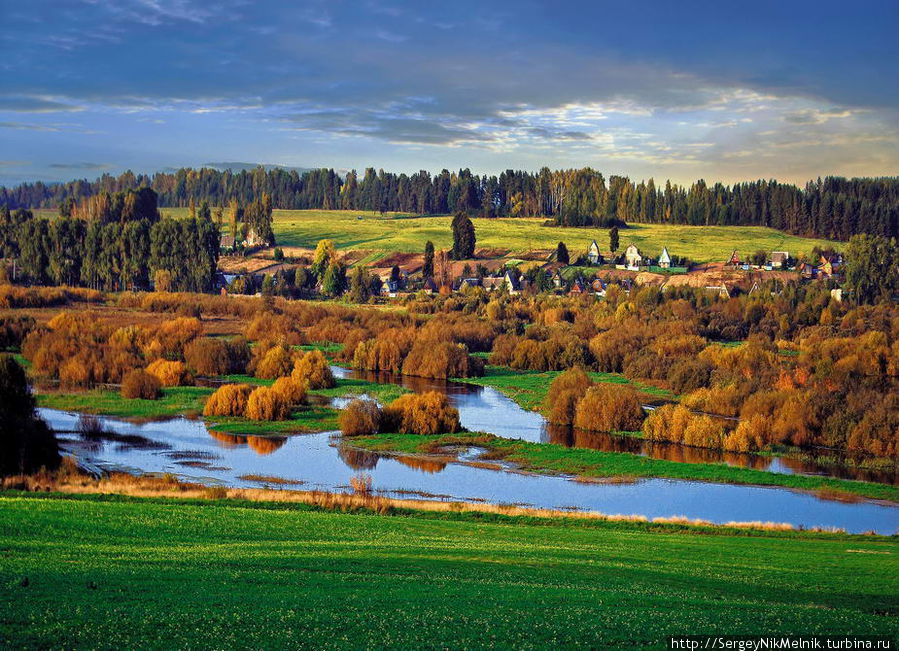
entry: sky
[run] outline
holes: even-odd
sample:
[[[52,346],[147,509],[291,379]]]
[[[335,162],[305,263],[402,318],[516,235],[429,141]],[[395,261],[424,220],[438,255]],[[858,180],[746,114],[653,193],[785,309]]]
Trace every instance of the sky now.
[[[604,173],[689,182],[699,178],[727,182],[765,178],[801,183],[823,175],[878,176],[899,175],[899,1],[804,1],[605,0],[405,2],[393,1],[149,0],[0,0],[0,183],[70,180],[129,170],[146,172],[225,161],[362,170],[367,166],[399,172],[468,168],[477,173],[590,166]]]

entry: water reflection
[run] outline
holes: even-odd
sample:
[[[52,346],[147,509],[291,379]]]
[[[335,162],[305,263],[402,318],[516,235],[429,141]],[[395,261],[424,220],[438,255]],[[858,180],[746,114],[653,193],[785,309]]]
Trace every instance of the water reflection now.
[[[415,392],[440,391],[446,394],[459,411],[462,425],[469,430],[489,433],[504,437],[534,442],[549,442],[566,446],[634,454],[681,463],[717,463],[783,474],[797,474],[816,475],[892,484],[899,484],[899,467],[882,470],[861,469],[854,464],[862,460],[846,457],[841,460],[849,465],[819,463],[807,458],[777,457],[698,448],[671,443],[646,441],[642,439],[574,429],[570,427],[549,424],[539,413],[527,411],[494,388],[444,380],[412,377],[384,372],[375,372],[332,367],[335,376],[385,384],[396,384]],[[337,408],[343,407],[346,401],[333,401]]]
[[[268,437],[241,437],[208,431],[202,422],[183,419],[139,424],[101,417],[102,429],[111,435],[84,445],[85,438],[75,430],[78,415],[41,408],[39,413],[58,434],[61,448],[79,456],[79,460],[102,470],[151,473],[171,473],[190,481],[241,487],[300,485],[309,490],[347,490],[350,479],[361,469],[372,476],[377,494],[529,505],[548,508],[593,510],[611,514],[639,514],[650,518],[679,515],[719,522],[754,520],[788,522],[796,525],[841,527],[854,532],[873,530],[891,535],[899,526],[899,507],[866,502],[851,504],[824,501],[813,496],[780,489],[660,479],[640,480],[631,484],[584,484],[564,478],[485,469],[437,459],[378,458],[370,453],[351,450],[333,433],[278,437],[265,455],[251,447],[251,440]]]

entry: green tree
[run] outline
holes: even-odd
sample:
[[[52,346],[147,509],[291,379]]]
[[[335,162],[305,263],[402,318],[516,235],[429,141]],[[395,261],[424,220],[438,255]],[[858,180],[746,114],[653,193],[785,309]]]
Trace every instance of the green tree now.
[[[344,267],[336,261],[332,261],[328,266],[324,274],[322,281],[322,292],[325,296],[334,297],[341,295],[345,288],[346,280]]]
[[[356,266],[353,271],[350,283],[350,287],[349,296],[350,300],[356,303],[363,303],[367,302],[370,296],[371,286],[371,279],[367,270],[361,266]]]
[[[53,434],[42,420],[36,417],[34,400],[28,388],[28,384],[24,369],[9,355],[0,355],[0,475],[35,472],[42,467],[53,469],[59,465],[60,457],[57,443]]]
[[[317,278],[321,279],[328,268],[331,264],[337,261],[337,253],[332,240],[328,239],[324,239],[319,241],[313,256],[313,261],[311,267],[311,271]]]
[[[610,249],[613,254],[618,250],[620,242],[619,241],[619,231],[617,226],[612,226],[609,232],[609,237]]]
[[[899,246],[895,239],[865,234],[859,234],[851,237],[846,249],[846,267],[845,286],[851,292],[852,298],[856,303],[867,304],[883,301],[889,301],[899,290]]]
[[[476,243],[475,228],[470,218],[464,212],[458,212],[452,220],[453,245],[452,254],[453,259],[460,260],[473,257]]]
[[[435,251],[433,242],[429,241],[426,242],[424,252],[424,260],[422,272],[424,278],[432,278],[434,274],[434,257]]]
[[[559,242],[557,246],[557,250],[556,254],[557,261],[561,264],[568,265],[570,260],[569,252],[564,242]]]

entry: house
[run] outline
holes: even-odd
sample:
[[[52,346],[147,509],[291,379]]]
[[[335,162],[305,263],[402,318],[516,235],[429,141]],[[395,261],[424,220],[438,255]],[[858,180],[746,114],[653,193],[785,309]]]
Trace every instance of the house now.
[[[258,236],[255,229],[251,228],[248,232],[246,239],[244,241],[244,245],[249,248],[260,246],[264,246],[266,243],[263,239]]]
[[[595,278],[591,284],[591,288],[594,293],[598,296],[605,296],[606,292],[606,286],[601,279]]]
[[[785,251],[773,251],[771,257],[771,264],[772,268],[782,268],[786,266],[790,258],[789,253]]]
[[[572,283],[571,289],[569,291],[569,295],[581,295],[586,293],[586,287],[584,282],[581,277],[576,277]]]
[[[799,266],[798,270],[799,270],[801,276],[806,279],[812,279],[816,278],[819,274],[819,269],[813,265],[808,263],[803,262]]]
[[[500,288],[505,280],[504,277],[486,277],[481,281],[481,285],[488,291],[492,291]]]
[[[720,285],[716,285],[706,286],[705,290],[722,298],[730,298],[731,294],[730,290],[724,282]]]
[[[658,260],[658,266],[666,269],[671,267],[671,258],[666,246],[663,248],[662,252]]]
[[[435,281],[431,277],[427,277],[424,281],[422,289],[426,294],[431,294],[438,293],[439,289]]]
[[[235,245],[235,237],[228,235],[222,235],[220,238],[220,249],[223,251],[227,251],[229,252],[233,250]]]
[[[634,244],[630,244],[625,251],[625,259],[629,268],[633,268],[635,269],[639,267],[643,259],[636,245]]]
[[[590,264],[595,265],[602,264],[603,259],[596,241],[594,238],[588,250],[587,257]]]
[[[520,293],[522,289],[522,286],[520,278],[517,273],[508,269],[503,277],[503,281],[500,285],[500,287],[505,289],[510,295],[516,295]]]
[[[481,279],[476,277],[462,278],[457,289],[461,290],[472,289],[481,286]]]
[[[551,280],[554,288],[558,290],[559,289],[564,289],[566,284],[564,279],[558,270],[553,275]]]
[[[738,267],[742,267],[742,262],[738,253],[735,249],[726,263],[725,262],[726,266]]]
[[[836,256],[826,257],[822,255],[820,258],[820,263],[819,268],[822,273],[828,276],[832,276],[839,273],[842,261],[841,256]]]

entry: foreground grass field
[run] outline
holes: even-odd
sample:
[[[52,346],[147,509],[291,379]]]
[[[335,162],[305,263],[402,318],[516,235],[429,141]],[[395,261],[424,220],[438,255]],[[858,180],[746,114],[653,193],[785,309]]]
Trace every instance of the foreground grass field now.
[[[427,239],[433,241],[437,248],[449,249],[452,245],[450,217],[405,217],[401,215],[318,210],[298,211],[275,210],[274,215],[274,229],[279,245],[314,247],[320,239],[331,238],[340,249],[361,249],[385,252],[422,252]],[[635,224],[621,231],[621,249],[633,241],[645,254],[658,255],[665,245],[672,254],[686,256],[700,262],[724,262],[735,248],[745,255],[758,250],[786,250],[795,255],[801,252],[810,252],[814,246],[832,245],[839,247],[837,242],[801,238],[763,227],[692,227],[675,225]],[[498,248],[516,254],[538,249],[554,248],[559,241],[565,241],[573,255],[585,253],[592,239],[596,239],[602,250],[608,249],[608,231],[604,229],[552,228],[543,226],[545,219],[535,218],[475,219],[478,247]]]
[[[41,497],[6,494],[0,498],[0,647],[180,648],[367,647],[539,647],[558,646],[664,648],[666,636],[685,634],[899,634],[899,544],[895,540],[829,535],[766,534],[753,537],[709,531],[691,536],[688,529],[631,523],[545,522],[459,515],[384,516],[315,511],[299,506],[89,497]]]

